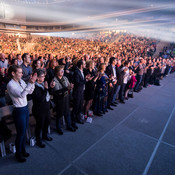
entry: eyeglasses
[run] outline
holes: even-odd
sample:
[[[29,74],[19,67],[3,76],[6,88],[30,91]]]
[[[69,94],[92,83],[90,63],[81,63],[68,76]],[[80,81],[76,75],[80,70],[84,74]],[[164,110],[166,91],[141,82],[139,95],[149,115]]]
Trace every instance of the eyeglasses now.
[[[58,72],[63,73],[64,73],[64,70],[61,70]]]

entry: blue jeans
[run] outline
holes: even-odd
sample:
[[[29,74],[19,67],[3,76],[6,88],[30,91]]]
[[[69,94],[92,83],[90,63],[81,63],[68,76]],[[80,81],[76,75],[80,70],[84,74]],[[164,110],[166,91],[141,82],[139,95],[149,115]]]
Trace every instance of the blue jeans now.
[[[114,103],[118,95],[120,88],[121,85],[116,85],[114,92],[112,103]]]
[[[16,153],[20,153],[24,151],[25,151],[26,137],[26,130],[28,126],[29,117],[29,113],[28,106],[24,106],[26,107],[18,107],[14,108],[13,112],[13,116],[16,129],[17,133],[15,144],[16,146]]]
[[[2,107],[6,106],[6,102],[5,97],[0,97],[0,107]]]
[[[137,91],[142,81],[142,79],[143,75],[137,75],[137,82],[135,87],[135,91]]]

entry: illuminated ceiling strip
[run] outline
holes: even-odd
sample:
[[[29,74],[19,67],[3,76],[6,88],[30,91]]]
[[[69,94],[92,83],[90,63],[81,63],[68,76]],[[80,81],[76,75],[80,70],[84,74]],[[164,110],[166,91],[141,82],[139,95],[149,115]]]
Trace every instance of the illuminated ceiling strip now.
[[[34,22],[21,22],[12,20],[0,19],[1,24],[2,23],[11,24],[21,25],[30,26],[53,26],[64,25],[75,24],[83,22],[83,23],[86,22],[91,21],[89,22],[96,20],[108,18],[117,17],[128,15],[136,14],[139,13],[143,13],[148,12],[161,10],[171,8],[175,8],[175,3],[171,3],[173,4],[160,5],[156,7],[143,8],[139,9],[131,10],[120,12],[111,12],[113,13],[99,15],[93,16],[86,18],[83,17],[73,21],[61,22],[42,23]]]

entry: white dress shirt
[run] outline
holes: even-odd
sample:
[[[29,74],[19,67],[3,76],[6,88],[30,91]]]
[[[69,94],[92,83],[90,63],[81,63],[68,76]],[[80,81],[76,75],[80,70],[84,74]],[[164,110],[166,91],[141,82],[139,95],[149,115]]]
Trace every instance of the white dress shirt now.
[[[129,75],[129,70],[128,68],[123,77],[123,83],[126,84],[127,84],[129,77],[130,73]],[[121,70],[123,71],[126,67],[123,67]]]
[[[33,90],[34,91],[35,86],[34,82],[33,84],[30,83],[26,84],[21,78],[20,82],[18,82],[12,79],[7,85],[8,95],[9,93],[9,95],[12,100],[14,107],[25,107],[27,104],[27,96],[28,94],[32,94]]]
[[[4,61],[0,60],[0,68],[4,68],[7,69],[8,67],[8,60],[6,58]]]

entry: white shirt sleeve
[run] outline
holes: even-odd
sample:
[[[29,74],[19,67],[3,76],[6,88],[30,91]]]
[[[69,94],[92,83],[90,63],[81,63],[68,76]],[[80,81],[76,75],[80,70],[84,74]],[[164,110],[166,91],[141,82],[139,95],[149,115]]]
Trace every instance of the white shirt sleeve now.
[[[33,85],[30,83],[26,84],[28,85],[24,84],[26,82],[23,82],[21,83],[23,88],[22,92],[20,87],[19,89],[16,85],[15,87],[15,84],[11,82],[11,84],[10,82],[7,86],[8,93],[9,91],[11,95],[16,98],[23,98],[28,94],[31,92],[32,88]]]
[[[30,94],[32,94],[35,88],[35,83],[32,83],[34,84],[30,84],[32,85],[30,90],[29,93]]]

